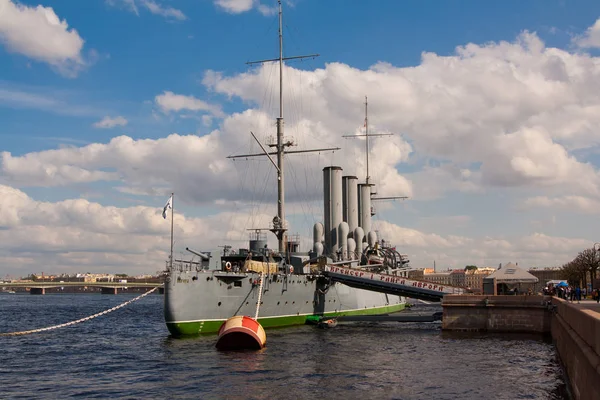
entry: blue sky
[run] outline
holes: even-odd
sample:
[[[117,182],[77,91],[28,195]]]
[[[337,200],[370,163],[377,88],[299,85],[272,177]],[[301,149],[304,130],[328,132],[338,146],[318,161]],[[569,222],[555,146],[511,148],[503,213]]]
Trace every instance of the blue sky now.
[[[363,98],[368,94],[373,131],[397,133],[390,144],[377,139],[373,146],[373,173],[382,193],[409,195],[408,201],[382,204],[376,219],[379,230],[408,253],[416,266],[429,266],[434,259],[446,268],[514,261],[533,266],[560,265],[594,243],[600,203],[598,139],[600,100],[595,93],[600,66],[600,4],[596,1],[443,1],[341,1],[296,0],[284,3],[284,55],[320,53],[318,58],[289,64],[286,77],[286,115],[289,131],[308,146],[343,145],[342,153],[292,160],[289,173],[305,183],[288,183],[290,206],[288,218],[310,246],[312,225],[321,215],[318,193],[322,163],[338,163],[351,173],[364,174],[362,143],[340,139],[342,134],[361,131]],[[248,171],[255,171],[255,182],[272,173],[264,162],[235,165],[224,156],[253,147],[247,131],[258,128],[263,138],[274,133],[277,70],[270,65],[250,68],[244,62],[277,56],[277,16],[272,11],[275,0],[90,0],[85,2],[0,0],[0,165],[0,184],[6,200],[0,204],[0,232],[11,238],[0,245],[0,274],[29,272],[44,258],[57,271],[129,269],[133,272],[152,272],[158,269],[168,250],[168,226],[153,218],[172,189],[178,194],[180,248],[189,245],[214,247],[225,239],[239,241],[247,225],[272,219],[272,199],[245,183]],[[135,239],[136,247],[115,246],[125,238]],[[45,229],[55,228],[50,239]]]

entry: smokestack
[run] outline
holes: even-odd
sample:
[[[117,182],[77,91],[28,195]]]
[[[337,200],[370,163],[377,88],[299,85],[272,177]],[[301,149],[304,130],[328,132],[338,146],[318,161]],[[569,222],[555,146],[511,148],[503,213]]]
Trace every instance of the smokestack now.
[[[358,178],[355,176],[342,176],[342,182],[343,216],[343,221],[347,222],[349,227],[349,232],[353,232],[359,226],[358,221],[358,194],[357,190]]]
[[[371,187],[375,185],[371,184],[358,184],[358,192],[358,220],[359,226],[363,228],[364,233],[367,237],[371,229]]]
[[[338,226],[338,235],[337,235],[339,242],[339,248],[341,251],[341,260],[348,260],[348,234],[349,232],[348,223],[342,220]]]
[[[331,166],[323,168],[324,190],[324,218],[325,254],[333,254],[334,258],[339,249],[340,243],[338,236],[338,227],[342,219],[342,168],[338,166]]]

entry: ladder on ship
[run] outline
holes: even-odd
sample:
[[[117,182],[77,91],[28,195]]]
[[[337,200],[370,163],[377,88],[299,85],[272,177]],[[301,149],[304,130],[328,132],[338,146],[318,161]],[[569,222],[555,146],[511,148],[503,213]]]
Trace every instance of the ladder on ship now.
[[[372,272],[357,268],[352,268],[340,265],[326,265],[322,271],[323,275],[331,279],[332,281],[342,283],[348,286],[356,288],[428,301],[440,302],[446,294],[463,294],[465,289],[446,285],[437,284],[433,282],[413,280],[398,276]]]

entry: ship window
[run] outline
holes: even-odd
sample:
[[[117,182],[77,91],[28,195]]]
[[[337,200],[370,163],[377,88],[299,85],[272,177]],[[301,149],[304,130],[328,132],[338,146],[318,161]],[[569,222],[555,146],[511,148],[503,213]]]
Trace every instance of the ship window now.
[[[235,287],[242,287],[242,281],[235,281],[234,284]]]
[[[221,302],[218,302],[218,306],[221,306]]]

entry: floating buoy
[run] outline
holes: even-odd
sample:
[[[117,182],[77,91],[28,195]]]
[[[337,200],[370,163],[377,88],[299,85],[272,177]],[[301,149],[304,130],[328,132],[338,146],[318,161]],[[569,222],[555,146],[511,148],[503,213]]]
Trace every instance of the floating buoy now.
[[[327,320],[322,320],[318,323],[318,327],[322,329],[326,329],[335,328],[337,325],[337,320],[335,319],[325,319]]]
[[[243,350],[247,349],[254,350],[259,350],[265,347],[266,341],[266,335],[264,330],[257,320],[247,316],[234,316],[225,321],[221,326],[218,332],[218,339],[216,344],[217,350]]]

